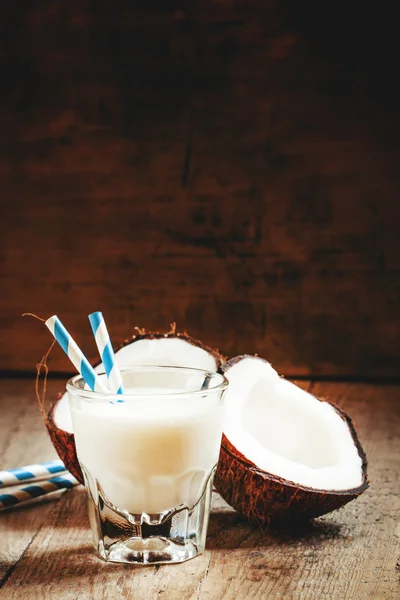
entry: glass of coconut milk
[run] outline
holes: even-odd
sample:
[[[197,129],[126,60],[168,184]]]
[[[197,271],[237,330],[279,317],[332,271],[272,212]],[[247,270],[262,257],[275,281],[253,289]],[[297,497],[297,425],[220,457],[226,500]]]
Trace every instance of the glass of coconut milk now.
[[[213,478],[219,456],[222,431],[223,393],[229,383],[223,375],[190,368],[177,367],[147,366],[121,370],[125,391],[124,396],[90,391],[81,376],[73,377],[67,385],[77,452],[88,496],[89,515],[95,548],[105,561],[148,564],[181,562],[196,556],[204,551],[210,508]],[[105,374],[100,372],[100,378],[105,379]]]

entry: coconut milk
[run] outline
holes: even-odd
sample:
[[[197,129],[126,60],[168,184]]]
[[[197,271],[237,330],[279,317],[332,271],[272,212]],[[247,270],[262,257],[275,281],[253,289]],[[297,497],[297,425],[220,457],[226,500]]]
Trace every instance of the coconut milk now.
[[[117,404],[106,402],[92,404],[87,401],[71,407],[78,458],[83,467],[100,485],[107,499],[118,508],[127,510],[131,514],[154,514],[182,505],[192,507],[198,500],[211,472],[218,460],[221,438],[222,406],[215,394],[199,395],[195,399],[183,396],[178,399],[161,395],[158,388],[158,396],[147,399],[143,396]],[[127,388],[126,397],[130,394]]]

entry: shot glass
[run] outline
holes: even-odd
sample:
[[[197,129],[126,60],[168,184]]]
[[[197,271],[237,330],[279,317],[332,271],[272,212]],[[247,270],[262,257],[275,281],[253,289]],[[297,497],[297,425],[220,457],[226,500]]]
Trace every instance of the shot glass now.
[[[223,375],[190,368],[155,366],[143,366],[121,370],[125,392],[123,396],[89,391],[81,376],[72,377],[67,385],[78,458],[84,477],[88,500],[89,516],[95,548],[104,560],[114,562],[151,564],[183,562],[204,552],[209,517],[213,479],[219,456],[222,432],[223,393],[229,383]]]

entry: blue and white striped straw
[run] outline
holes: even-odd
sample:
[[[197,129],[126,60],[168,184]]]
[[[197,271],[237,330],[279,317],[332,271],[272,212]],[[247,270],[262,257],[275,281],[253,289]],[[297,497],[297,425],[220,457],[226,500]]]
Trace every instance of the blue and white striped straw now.
[[[63,489],[70,489],[79,483],[72,475],[67,472],[64,475],[55,477],[36,485],[30,485],[16,490],[11,493],[0,494],[0,510],[19,504],[38,497],[43,496],[55,491]]]
[[[69,358],[75,367],[92,390],[98,392],[105,393],[109,392],[108,388],[102,383],[95,371],[78,346],[63,325],[58,317],[55,315],[48,319],[45,323],[48,328]]]
[[[98,311],[89,315],[89,319],[102,362],[107,376],[111,392],[118,394],[123,394],[124,392],[123,384],[121,374],[115,359],[115,356],[107,328],[102,313]]]
[[[29,465],[18,468],[8,470],[0,471],[0,488],[17,485],[31,481],[36,481],[47,478],[50,475],[66,471],[66,468],[61,460],[56,460],[49,462]]]

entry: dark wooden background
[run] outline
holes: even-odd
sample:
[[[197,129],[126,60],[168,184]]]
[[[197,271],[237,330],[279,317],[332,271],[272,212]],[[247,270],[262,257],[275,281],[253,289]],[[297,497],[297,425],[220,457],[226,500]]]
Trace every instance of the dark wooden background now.
[[[96,355],[86,315],[96,309],[103,310],[115,343],[129,336],[135,326],[167,329],[170,321],[228,354],[259,352],[284,373],[364,377],[399,375],[400,360],[399,195],[397,57],[395,18],[383,2],[372,14],[363,2],[270,2],[264,0],[175,2],[1,0],[0,192],[1,203],[0,276],[0,370],[31,371],[50,343],[49,333],[39,322],[20,316],[27,310],[45,317],[57,313],[89,355]],[[54,370],[71,370],[67,358],[56,348],[49,363]]]

